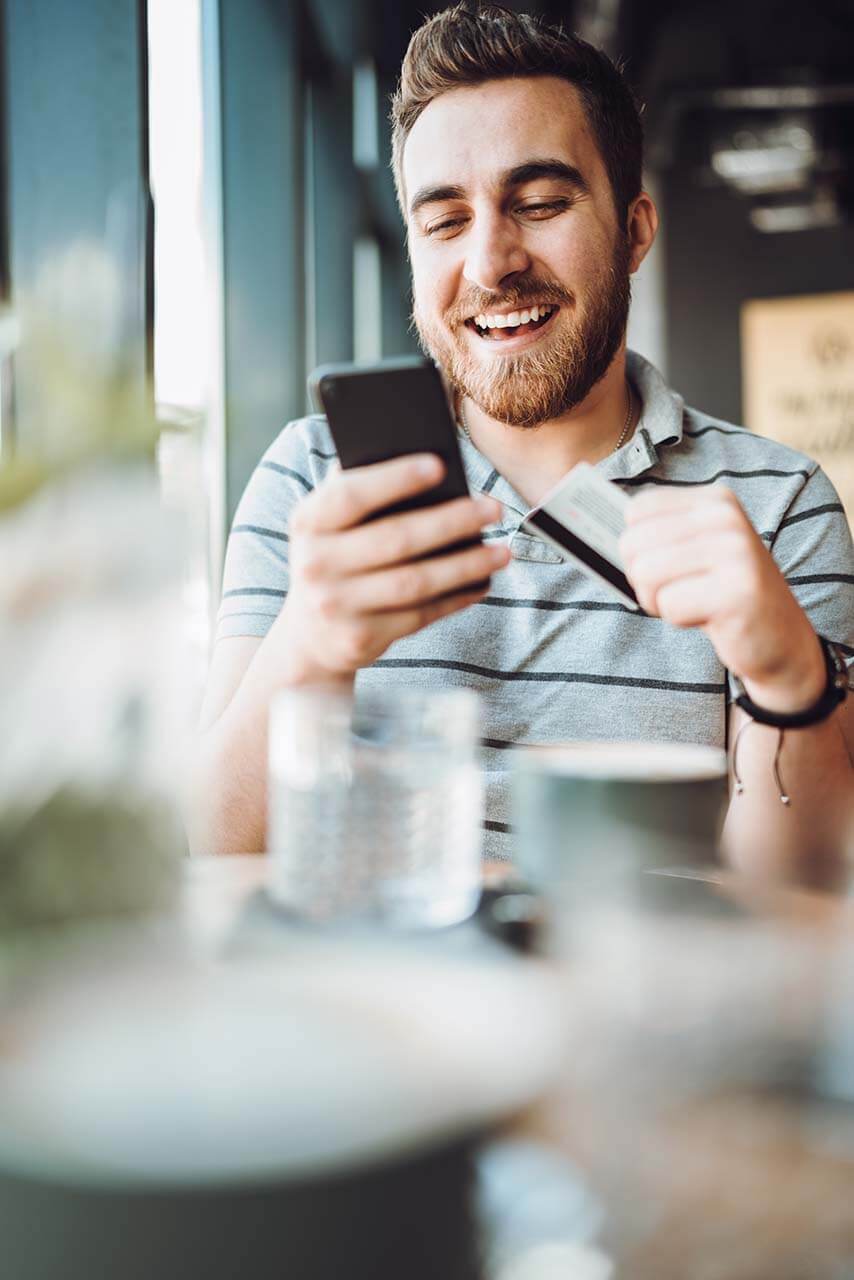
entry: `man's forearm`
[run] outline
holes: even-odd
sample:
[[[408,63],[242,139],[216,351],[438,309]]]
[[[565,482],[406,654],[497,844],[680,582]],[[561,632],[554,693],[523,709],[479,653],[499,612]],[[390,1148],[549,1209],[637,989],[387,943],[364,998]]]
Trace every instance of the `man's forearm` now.
[[[193,778],[189,822],[190,845],[192,853],[255,853],[264,850],[266,819],[266,771],[267,707],[259,704],[254,715],[232,704],[218,721],[199,738]]]
[[[846,875],[846,850],[854,808],[854,774],[843,731],[843,719],[848,707],[843,707],[827,720],[814,727],[785,731],[778,769],[788,804],[783,804],[774,774],[774,762],[780,734],[777,729],[750,722],[740,711],[733,723],[733,740],[745,721],[748,725],[738,743],[736,767],[744,788],[740,795],[733,789],[723,836],[724,853],[733,866],[744,872],[824,887],[836,887]]]
[[[331,678],[300,657],[287,642],[285,618],[282,614],[257,650],[234,696],[220,716],[198,738],[188,825],[191,849],[197,853],[254,853],[264,851],[266,834],[267,748],[270,703],[278,690],[327,681]],[[345,688],[353,681],[341,678]]]

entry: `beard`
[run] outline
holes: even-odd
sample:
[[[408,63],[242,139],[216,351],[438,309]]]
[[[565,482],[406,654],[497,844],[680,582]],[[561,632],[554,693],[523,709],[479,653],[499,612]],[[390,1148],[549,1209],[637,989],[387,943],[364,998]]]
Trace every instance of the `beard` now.
[[[419,310],[416,298],[412,318],[423,350],[439,364],[457,395],[471,399],[492,419],[515,427],[534,427],[557,418],[578,406],[606,373],[625,336],[631,294],[629,268],[630,252],[627,237],[617,241],[611,261],[596,274],[588,291],[584,315],[572,320],[573,294],[557,283],[525,275],[500,295],[471,294],[446,314],[445,325],[430,321]],[[481,361],[474,356],[462,331],[466,318],[499,307],[521,309],[539,302],[554,303],[562,309],[549,324],[556,326],[556,331],[530,351]]]

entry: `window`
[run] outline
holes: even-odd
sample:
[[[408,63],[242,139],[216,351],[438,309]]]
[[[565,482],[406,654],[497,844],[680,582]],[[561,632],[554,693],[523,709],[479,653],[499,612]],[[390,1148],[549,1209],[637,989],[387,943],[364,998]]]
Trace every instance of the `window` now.
[[[148,0],[150,179],[155,209],[154,250],[154,376],[156,409],[162,426],[158,458],[164,503],[181,511],[187,522],[188,561],[184,569],[184,594],[191,640],[198,654],[200,678],[205,668],[222,551],[223,525],[217,494],[222,490],[221,436],[214,428],[217,419],[214,387],[218,369],[215,329],[218,312],[209,283],[218,276],[209,269],[209,245],[206,233],[203,94],[202,87],[202,0]]]

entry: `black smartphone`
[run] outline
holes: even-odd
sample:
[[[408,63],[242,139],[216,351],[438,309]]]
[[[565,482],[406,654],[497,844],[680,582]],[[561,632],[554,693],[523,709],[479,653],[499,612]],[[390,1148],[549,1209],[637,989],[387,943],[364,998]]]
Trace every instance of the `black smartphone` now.
[[[454,422],[445,388],[437,368],[427,358],[399,357],[368,365],[337,364],[318,367],[309,378],[309,389],[316,407],[325,413],[342,468],[368,465],[408,454],[426,452],[440,455],[447,469],[441,482],[430,490],[378,510],[371,519],[441,503],[469,495]],[[479,544],[479,537],[443,547],[441,553]]]

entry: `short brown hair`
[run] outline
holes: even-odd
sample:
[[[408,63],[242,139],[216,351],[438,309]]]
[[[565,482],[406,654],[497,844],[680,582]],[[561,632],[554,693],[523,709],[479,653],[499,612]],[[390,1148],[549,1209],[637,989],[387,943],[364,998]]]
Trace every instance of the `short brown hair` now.
[[[609,178],[619,219],[625,226],[629,204],[640,192],[642,183],[643,135],[639,106],[621,70],[602,52],[580,38],[527,14],[518,14],[491,2],[472,8],[462,3],[436,14],[413,33],[403,62],[399,84],[392,100],[392,166],[399,205],[406,219],[402,171],[403,150],[409,134],[422,111],[443,92],[500,78],[549,75],[564,79],[577,88]]]

